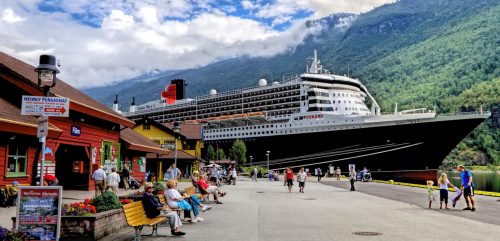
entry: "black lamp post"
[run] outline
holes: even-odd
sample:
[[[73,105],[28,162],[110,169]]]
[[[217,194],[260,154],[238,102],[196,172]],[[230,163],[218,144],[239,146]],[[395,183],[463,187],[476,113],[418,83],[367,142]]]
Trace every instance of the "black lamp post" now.
[[[44,96],[48,97],[50,92],[50,88],[54,87],[56,84],[56,75],[59,71],[56,66],[56,60],[55,56],[49,55],[41,55],[39,58],[39,64],[35,70],[38,74],[38,86],[43,88]],[[40,141],[42,144],[40,171],[40,186],[43,186],[44,174],[45,149],[46,147],[46,136],[42,136],[44,137],[40,137]],[[43,113],[41,117],[44,117]],[[48,115],[47,118],[47,123],[48,121]]]
[[[180,135],[181,131],[181,127],[179,122],[174,122],[173,131],[176,133]],[[175,140],[175,157],[174,161],[176,168],[177,166],[177,148],[178,150],[177,145],[177,137],[174,136]]]
[[[269,171],[269,159],[270,151],[268,151],[266,152],[267,162],[267,168]]]

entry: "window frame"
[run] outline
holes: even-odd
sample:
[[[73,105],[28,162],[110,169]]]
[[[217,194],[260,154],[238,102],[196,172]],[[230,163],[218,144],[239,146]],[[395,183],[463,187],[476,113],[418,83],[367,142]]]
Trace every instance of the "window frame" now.
[[[6,150],[6,156],[5,177],[9,178],[14,177],[24,177],[28,176],[28,162],[29,154],[28,156],[29,150],[29,146],[25,145],[25,156],[19,155],[19,147],[24,145],[20,144],[15,143],[17,144],[8,144]],[[11,172],[9,170],[9,159],[14,157],[15,161],[15,168],[17,171],[18,167],[18,158],[23,156],[24,160],[24,172],[17,172],[19,171]],[[11,146],[15,146],[16,150],[16,154],[11,154],[10,152]]]

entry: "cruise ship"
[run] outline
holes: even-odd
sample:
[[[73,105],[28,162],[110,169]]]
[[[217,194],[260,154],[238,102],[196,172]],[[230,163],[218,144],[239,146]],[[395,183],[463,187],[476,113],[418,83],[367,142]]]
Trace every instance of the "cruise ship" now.
[[[259,80],[258,86],[218,93],[213,88],[208,95],[191,98],[185,98],[184,80],[173,80],[162,93],[162,99],[136,106],[132,104],[128,113],[123,113],[129,118],[136,121],[143,118],[149,118],[161,123],[178,122],[202,124],[202,137],[206,146],[210,145],[227,151],[236,139],[244,140],[247,148],[247,155],[252,157],[252,164],[267,165],[273,170],[280,170],[289,166],[295,169],[302,167],[313,169],[320,166],[324,172],[330,164],[346,172],[349,164],[356,164],[356,169],[369,168],[373,178],[424,183],[426,179],[436,180],[437,171],[443,160],[455,146],[477,126],[490,116],[490,112],[445,114],[437,115],[435,110],[428,110],[424,108],[398,111],[397,106],[392,114],[382,114],[379,105],[361,81],[346,76],[336,75],[323,68],[315,50],[303,74],[290,77],[279,82],[268,83],[265,79]],[[173,101],[169,96],[176,97]]]

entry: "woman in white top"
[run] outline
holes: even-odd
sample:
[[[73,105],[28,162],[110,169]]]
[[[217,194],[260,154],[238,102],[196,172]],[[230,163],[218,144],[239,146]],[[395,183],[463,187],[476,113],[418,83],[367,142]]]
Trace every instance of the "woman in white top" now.
[[[205,221],[199,215],[198,205],[202,207],[204,212],[207,208],[194,196],[182,195],[176,189],[177,185],[177,181],[174,179],[170,179],[167,183],[167,188],[165,195],[167,200],[167,204],[170,208],[175,209],[180,209],[184,210],[184,215],[186,219],[190,219],[191,215],[190,216],[190,211],[192,208],[194,215],[194,219],[191,219],[191,222]]]
[[[297,180],[299,183],[299,191],[300,193],[304,193],[305,182],[307,178],[307,176],[306,171],[305,173],[303,166],[298,173],[297,176]]]
[[[440,189],[440,209],[442,209],[443,200],[445,203],[445,209],[448,209],[448,186],[455,188],[455,186],[449,182],[448,178],[446,173],[442,173],[439,179],[438,178],[438,182]]]

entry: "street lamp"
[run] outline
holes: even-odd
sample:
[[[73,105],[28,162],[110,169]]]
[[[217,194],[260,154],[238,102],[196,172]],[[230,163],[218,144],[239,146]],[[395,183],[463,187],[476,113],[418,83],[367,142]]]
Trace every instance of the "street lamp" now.
[[[56,60],[55,56],[49,55],[41,55],[39,58],[39,64],[35,70],[38,74],[38,86],[43,88],[44,96],[48,97],[50,92],[50,88],[56,86],[56,75],[59,71],[56,66]],[[45,149],[46,147],[46,137],[42,136],[39,140],[42,144],[40,172],[40,186],[43,186],[44,174]],[[48,117],[49,116],[45,117],[42,113],[42,118],[46,117],[48,123]]]
[[[270,151],[267,151],[266,155],[267,159],[267,168],[269,172],[269,159]]]
[[[180,135],[181,131],[181,127],[179,122],[174,122],[173,130],[175,134],[176,133]],[[174,163],[177,168],[177,136],[176,138],[174,134],[175,142],[175,150]]]
[[[250,166],[252,166],[252,162],[253,158],[252,156],[248,157],[250,158]]]
[[[35,70],[38,74],[38,83],[39,87],[43,88],[45,97],[49,96],[49,94],[50,88],[55,86],[56,84],[56,74],[60,72],[59,71],[56,66],[56,60],[55,56],[49,55],[41,55],[39,58],[39,64]]]

